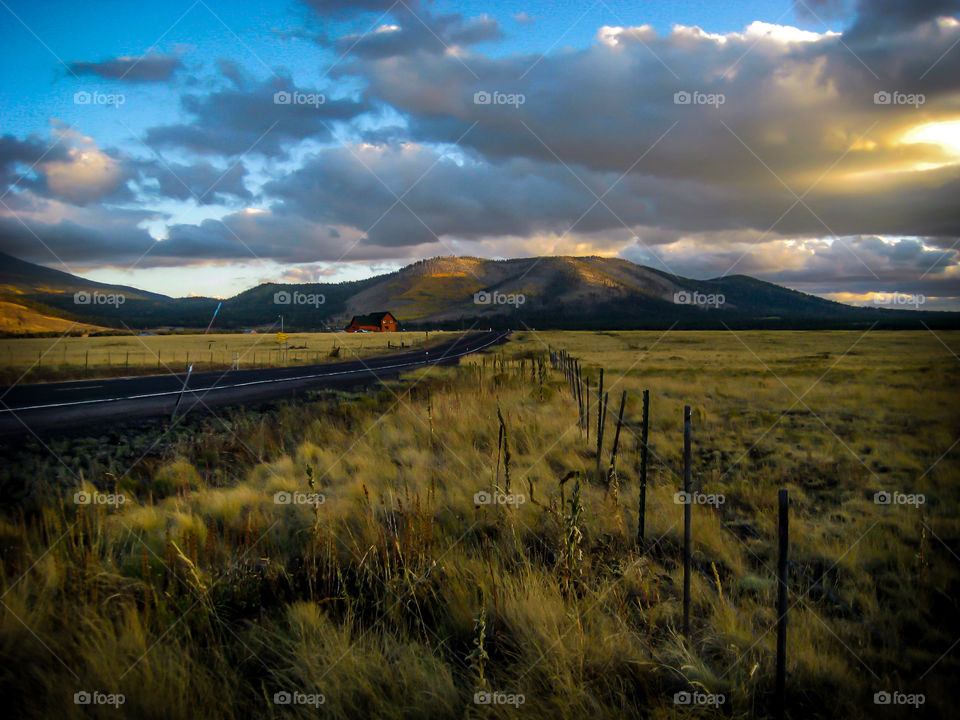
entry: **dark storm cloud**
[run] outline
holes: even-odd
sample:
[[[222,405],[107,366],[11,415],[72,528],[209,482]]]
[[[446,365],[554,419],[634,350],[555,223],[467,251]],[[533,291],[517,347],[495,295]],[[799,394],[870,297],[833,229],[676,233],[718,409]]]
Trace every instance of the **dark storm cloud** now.
[[[31,137],[22,140],[10,135],[2,135],[0,139],[0,185],[5,189],[16,183],[17,189],[37,188],[36,173],[30,169],[42,161],[63,161],[68,159],[68,145],[60,143],[62,138],[58,137],[43,139]]]
[[[856,7],[856,20],[844,36],[855,42],[865,38],[900,34],[921,24],[940,17],[954,17],[960,10],[960,0],[860,0]]]
[[[276,211],[326,222],[349,225],[368,232],[368,242],[389,247],[437,242],[437,236],[451,235],[466,238],[551,231],[562,232],[571,222],[572,207],[588,208],[582,189],[574,186],[564,169],[520,159],[496,166],[470,159],[461,163],[425,147],[384,145],[324,150],[298,170],[264,187],[267,194],[282,200]]]
[[[874,93],[884,89],[926,94],[925,114],[955,110],[960,53],[948,54],[922,82],[917,79],[960,35],[957,28],[933,31],[912,43],[920,69],[909,83],[901,70],[902,59],[880,56],[874,71],[884,79],[878,82],[840,42],[827,38],[815,43],[777,43],[748,35],[723,42],[679,34],[668,38],[623,32],[589,48],[544,58],[514,57],[495,59],[471,56],[464,61],[481,79],[476,80],[458,59],[445,56],[417,56],[362,63],[362,74],[369,82],[369,95],[408,113],[411,133],[417,140],[454,142],[476,121],[477,125],[460,142],[494,158],[523,156],[555,162],[577,163],[593,169],[625,171],[676,121],[678,126],[659,142],[636,170],[671,176],[750,183],[766,178],[767,170],[758,162],[743,162],[751,148],[778,174],[794,178],[828,167],[842,151],[845,138],[854,139],[877,121],[880,132],[919,117],[915,106],[875,106]],[[719,107],[674,104],[677,91],[723,94],[725,102]],[[525,102],[518,107],[474,103],[475,92],[521,93]],[[883,149],[872,154],[854,152],[849,161],[883,159]],[[680,78],[676,78],[651,55],[651,48]]]
[[[68,65],[69,71],[73,74],[79,76],[95,76],[107,79],[129,82],[161,82],[169,80],[177,71],[182,69],[183,65],[178,57],[166,55],[147,55],[138,57],[122,57],[110,59],[99,62],[73,62]]]
[[[150,249],[155,242],[144,229],[138,228],[137,224],[151,217],[154,213],[111,209],[109,212],[101,211],[86,212],[81,215],[82,221],[66,220],[55,222],[45,222],[21,215],[20,219],[8,216],[0,216],[0,235],[3,251],[29,261],[41,263],[62,269],[61,261],[71,268],[76,265],[130,264]],[[19,207],[15,210],[23,211],[28,208]]]
[[[26,260],[62,268],[61,260],[71,273],[86,268],[106,267],[127,268],[134,264],[139,268],[173,267],[223,261],[239,262],[265,260],[294,263],[340,260],[346,256],[351,261],[414,257],[413,248],[398,248],[358,242],[360,234],[351,230],[341,232],[327,224],[292,215],[238,211],[227,215],[221,220],[205,220],[198,224],[172,224],[164,240],[155,240],[143,226],[146,222],[159,219],[156,212],[97,207],[85,208],[69,219],[49,220],[43,218],[48,202],[38,197],[19,197],[4,199],[17,216],[0,214],[0,250]]]
[[[252,201],[254,196],[245,185],[246,169],[242,162],[231,163],[225,167],[220,167],[202,159],[190,164],[150,160],[131,162],[130,172],[135,178],[138,191],[144,194],[187,201],[194,200],[199,204],[209,204],[239,200]]]
[[[800,203],[769,175],[762,179],[769,186],[745,194],[738,185],[709,184],[683,179],[567,168],[557,163],[519,159],[490,163],[475,155],[459,162],[437,150],[422,147],[386,145],[328,149],[317,154],[301,168],[264,187],[267,194],[280,200],[276,211],[367,230],[371,242],[384,245],[404,245],[435,241],[437,236],[471,238],[575,232],[628,231],[634,226],[670,228],[655,241],[670,244],[686,233],[775,229],[784,236],[839,235],[865,233],[960,237],[960,219],[954,199],[960,195],[960,171],[955,166],[928,172],[923,182],[905,189],[898,186],[851,196],[815,189]]]
[[[188,122],[172,125],[152,127],[147,131],[146,140],[149,145],[179,148],[197,153],[233,156],[248,153],[263,155],[278,155],[285,146],[308,138],[318,140],[330,139],[330,122],[351,119],[371,108],[367,102],[328,98],[319,90],[296,87],[289,77],[275,76],[259,83],[250,83],[228,66],[232,86],[204,95],[187,95],[182,98],[183,109],[190,117]]]
[[[960,38],[960,26],[933,24],[889,40],[890,45],[909,47],[909,53],[876,52],[871,71],[836,37],[824,36],[814,42],[795,42],[787,28],[779,36],[762,27],[718,41],[694,29],[681,29],[664,38],[647,29],[606,29],[592,47],[542,58],[466,56],[463,60],[480,78],[478,82],[456,57],[424,55],[365,61],[351,69],[368,81],[368,96],[406,112],[408,124],[401,132],[421,142],[456,142],[490,162],[489,182],[497,183],[498,170],[517,158],[528,158],[545,168],[556,166],[599,194],[608,182],[602,173],[629,173],[619,186],[635,193],[625,200],[635,206],[617,211],[625,221],[654,219],[666,226],[687,230],[742,227],[766,229],[807,189],[817,184],[805,201],[779,221],[790,233],[856,233],[956,235],[960,230],[959,214],[951,199],[958,189],[956,166],[934,171],[912,172],[917,164],[949,161],[940,147],[898,144],[897,135],[910,125],[958,116],[960,53],[945,52]],[[882,90],[924,94],[923,106],[875,104],[875,93]],[[525,101],[517,106],[474,103],[476,91],[518,93]],[[723,95],[725,102],[718,107],[675,103],[676,92]],[[527,214],[536,216],[550,198],[528,197]],[[902,171],[879,184],[869,172]],[[381,129],[368,137],[379,142],[390,135]],[[622,224],[608,214],[611,229]],[[450,195],[463,189],[452,181]]]

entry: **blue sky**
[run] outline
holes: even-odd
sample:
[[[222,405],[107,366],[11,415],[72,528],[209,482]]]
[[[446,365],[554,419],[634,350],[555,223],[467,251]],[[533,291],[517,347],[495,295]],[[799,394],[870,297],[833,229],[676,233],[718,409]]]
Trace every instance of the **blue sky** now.
[[[951,207],[960,161],[956,1],[812,0],[756,2],[455,2],[295,0],[250,3],[209,0],[155,4],[6,1],[0,9],[1,180],[0,241],[7,252],[87,276],[173,294],[229,295],[259,281],[359,278],[427,256],[456,253],[496,257],[544,254],[611,254],[698,278],[741,272],[845,301],[869,302],[876,293],[923,292],[932,306],[957,306],[957,211]],[[310,108],[276,105],[276,92],[324,99]],[[524,98],[522,104],[497,108],[496,92]],[[495,93],[491,107],[475,101],[480,91]],[[887,105],[874,99],[877,92],[893,93]]]
[[[7,98],[0,115],[4,131],[16,134],[45,133],[52,116],[88,132],[113,133],[119,140],[125,131],[107,112],[93,116],[73,104],[71,88],[81,86],[64,65],[80,59],[88,61],[153,53],[180,55],[191,69],[214,63],[219,57],[233,58],[261,76],[269,73],[268,67],[286,67],[299,83],[319,82],[324,69],[337,60],[338,54],[306,40],[288,37],[297,29],[367,29],[383,15],[376,11],[348,21],[315,22],[306,9],[298,9],[288,0],[267,0],[251,3],[210,0],[161,3],[85,2],[81,21],[75,16],[77,3],[59,0],[40,3],[9,0],[0,21],[4,52],[0,58],[3,97]],[[554,51],[569,47],[587,48],[601,25],[650,25],[663,34],[676,24],[701,26],[706,31],[721,33],[741,30],[755,20],[793,24],[818,30],[839,26],[838,18],[799,22],[791,1],[737,3],[603,0],[595,2],[460,2],[437,2],[429,6],[437,12],[461,13],[469,17],[492,16],[503,24],[507,37],[502,41],[478,44],[478,49],[493,56]],[[145,98],[136,114],[124,116],[124,122],[136,131],[157,120],[176,118],[175,89],[161,87],[139,89]],[[514,19],[524,13],[529,22]]]

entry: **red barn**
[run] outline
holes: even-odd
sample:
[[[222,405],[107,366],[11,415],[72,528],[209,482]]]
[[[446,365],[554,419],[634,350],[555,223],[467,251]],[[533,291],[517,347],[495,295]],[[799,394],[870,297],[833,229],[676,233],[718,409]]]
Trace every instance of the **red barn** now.
[[[357,332],[361,331],[380,332],[394,332],[398,330],[398,321],[389,311],[382,311],[353,317],[346,329],[347,332]]]

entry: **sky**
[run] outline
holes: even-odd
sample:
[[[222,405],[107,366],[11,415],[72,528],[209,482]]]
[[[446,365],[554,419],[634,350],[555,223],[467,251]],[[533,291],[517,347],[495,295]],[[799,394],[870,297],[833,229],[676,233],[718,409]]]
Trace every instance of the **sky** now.
[[[188,0],[153,3],[0,0],[0,251],[89,278],[174,295],[229,296],[261,282],[323,282],[362,278],[438,254],[499,258],[544,255],[616,256],[686,277],[707,278],[744,274],[846,302],[869,305],[897,293],[914,298],[908,307],[960,310],[960,0],[751,0],[736,3],[597,0],[582,2],[363,0]]]

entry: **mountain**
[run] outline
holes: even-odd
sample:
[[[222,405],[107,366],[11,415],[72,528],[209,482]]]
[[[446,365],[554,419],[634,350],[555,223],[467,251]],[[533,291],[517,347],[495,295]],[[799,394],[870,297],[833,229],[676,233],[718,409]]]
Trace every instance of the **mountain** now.
[[[852,307],[742,275],[706,280],[687,279],[617,258],[553,256],[503,260],[462,257],[440,257],[416,262],[395,272],[357,281],[337,283],[291,284],[265,283],[225,300],[215,322],[216,329],[273,328],[282,313],[287,329],[342,329],[352,315],[389,309],[407,329],[487,327],[521,327],[581,329],[813,328],[896,327],[960,327],[960,313],[928,312]],[[57,320],[87,324],[73,330],[91,331],[94,326],[134,329],[164,327],[204,328],[221,301],[211,298],[174,298],[129,287],[98,283],[0,254],[0,317],[13,305],[45,319],[48,325]],[[64,332],[51,326],[46,332]]]
[[[211,314],[218,301],[207,298],[187,298],[177,299],[127,286],[106,284],[92,281],[61,271],[33,264],[0,252],[0,302],[22,308],[32,317],[55,317],[78,325],[72,331],[86,331],[100,325],[114,328],[150,326],[162,324],[195,326],[197,319],[208,307]],[[5,313],[3,325],[9,325],[9,318]]]

